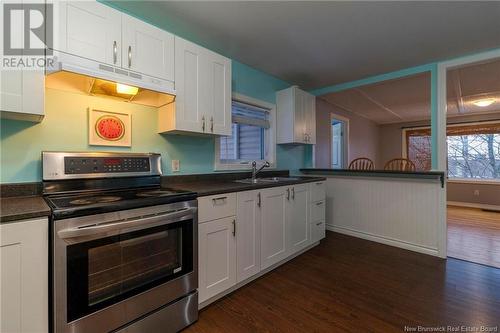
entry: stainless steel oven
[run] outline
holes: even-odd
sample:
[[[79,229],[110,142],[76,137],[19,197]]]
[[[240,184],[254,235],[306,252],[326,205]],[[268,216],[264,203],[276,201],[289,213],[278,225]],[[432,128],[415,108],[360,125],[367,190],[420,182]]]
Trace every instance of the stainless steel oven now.
[[[58,220],[53,229],[53,258],[54,320],[56,332],[107,332],[121,330],[129,332],[138,332],[167,324],[168,327],[162,327],[162,332],[180,330],[197,319],[197,204],[196,200],[168,204]],[[164,311],[161,317],[168,322],[139,320],[158,311]]]

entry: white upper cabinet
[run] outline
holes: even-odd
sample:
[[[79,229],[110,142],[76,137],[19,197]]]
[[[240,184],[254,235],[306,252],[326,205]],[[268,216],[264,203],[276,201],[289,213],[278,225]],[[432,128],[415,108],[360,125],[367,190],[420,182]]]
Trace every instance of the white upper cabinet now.
[[[213,52],[181,38],[175,36],[175,55],[176,101],[175,106],[161,108],[159,114],[159,132],[184,132],[223,135],[231,135],[231,60]]]
[[[84,58],[164,80],[174,82],[174,35],[118,11],[110,7],[95,1],[63,1],[55,3],[55,14],[59,19],[55,21],[55,30],[58,35],[54,44],[54,50],[79,58],[65,58],[65,62],[73,62],[77,65],[82,64],[80,58]]]
[[[55,20],[55,31],[59,33],[59,38],[55,39],[54,49],[63,52],[111,65],[121,66],[122,30],[121,18],[122,14],[108,6],[92,1],[63,1],[61,2],[56,2],[55,12],[58,13],[59,20]]]
[[[43,69],[37,70],[28,70],[15,69],[11,70],[0,70],[0,116],[7,119],[37,121],[41,121],[44,116],[44,93],[45,79]],[[21,20],[13,19],[11,23],[11,35],[12,41],[21,40],[24,33],[24,29]],[[0,17],[3,17],[3,3],[0,7]]]
[[[129,16],[122,15],[122,67],[151,76],[172,81],[174,81],[174,35]]]
[[[296,86],[291,87],[277,92],[276,98],[277,100],[277,144],[299,143],[304,144],[315,144],[316,139],[315,120],[315,96],[308,93],[300,89]]]
[[[208,100],[206,116],[210,127],[206,129],[211,133],[221,135],[231,135],[231,61],[227,58],[208,50],[204,50],[205,55],[203,64],[207,67],[207,75],[204,87],[207,93],[206,99]]]

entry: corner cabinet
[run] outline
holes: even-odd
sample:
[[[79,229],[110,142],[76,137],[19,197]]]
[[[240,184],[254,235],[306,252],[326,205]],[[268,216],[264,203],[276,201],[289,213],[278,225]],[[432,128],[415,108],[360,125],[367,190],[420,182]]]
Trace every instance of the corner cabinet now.
[[[0,70],[0,117],[4,119],[23,120],[38,122],[42,120],[44,116],[44,106],[45,74],[43,70],[29,70],[14,69],[10,70]],[[24,32],[21,24],[14,24],[11,33],[12,36],[22,36]],[[3,13],[3,1],[0,10],[0,17],[4,18]]]
[[[176,102],[159,109],[158,124],[158,133],[173,133],[184,132],[198,134],[231,135],[231,61],[227,58],[181,38],[175,36],[175,76]]]
[[[47,218],[36,219],[0,224],[0,232],[1,236],[0,243],[0,292],[1,296],[0,317],[0,332],[18,333],[16,332],[34,332],[41,333],[48,332],[49,303],[48,296],[48,224]]]
[[[277,92],[276,96],[277,108],[277,144],[316,144],[316,122],[315,118],[316,106],[316,100],[315,96],[300,89],[296,86],[291,87]]]

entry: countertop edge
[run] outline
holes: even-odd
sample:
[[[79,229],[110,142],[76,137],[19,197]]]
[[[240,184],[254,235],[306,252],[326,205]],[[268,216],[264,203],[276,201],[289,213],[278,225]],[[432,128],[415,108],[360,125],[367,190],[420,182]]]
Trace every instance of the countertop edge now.
[[[52,214],[50,208],[43,198],[42,196],[23,196],[19,197],[8,197],[0,198],[0,224],[14,223],[25,220],[44,217],[48,217]]]
[[[254,190],[277,187],[294,185],[310,183],[321,181],[326,181],[326,177],[300,176],[303,179],[276,183],[247,184],[241,183],[237,183],[230,181],[219,182],[215,181],[212,183],[213,185],[228,184],[232,184],[235,186],[231,188],[225,188],[210,190],[205,191],[193,190],[193,184],[201,184],[196,182],[179,184],[173,184],[172,188],[193,191],[197,193],[198,197],[203,197],[228,193],[249,191]],[[211,182],[202,182],[201,185],[205,185],[207,186],[211,184]]]

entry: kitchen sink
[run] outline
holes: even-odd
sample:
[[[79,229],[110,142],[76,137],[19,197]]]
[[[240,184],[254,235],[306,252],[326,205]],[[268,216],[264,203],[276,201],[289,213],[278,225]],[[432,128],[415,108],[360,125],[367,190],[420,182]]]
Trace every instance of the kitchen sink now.
[[[249,184],[254,184],[271,183],[275,183],[300,180],[298,179],[300,178],[292,177],[268,177],[264,178],[255,178],[257,179],[253,180],[249,178],[238,180],[233,181],[235,182]]]

